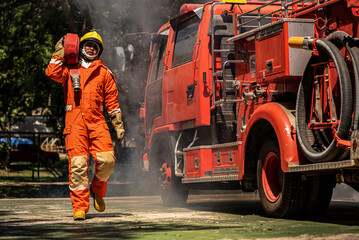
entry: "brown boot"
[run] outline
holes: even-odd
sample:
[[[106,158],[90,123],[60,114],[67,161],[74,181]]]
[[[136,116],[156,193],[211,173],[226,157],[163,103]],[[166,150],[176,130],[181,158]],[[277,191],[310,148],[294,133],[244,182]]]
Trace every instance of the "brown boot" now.
[[[90,194],[91,196],[94,200],[94,207],[97,211],[101,212],[105,211],[105,203],[102,197],[99,196],[95,194],[92,190],[92,188],[90,188]]]

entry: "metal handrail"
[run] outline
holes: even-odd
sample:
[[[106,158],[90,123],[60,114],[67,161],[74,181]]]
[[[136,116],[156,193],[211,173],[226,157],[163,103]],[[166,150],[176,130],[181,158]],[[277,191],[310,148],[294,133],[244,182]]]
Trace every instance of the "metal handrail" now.
[[[287,18],[289,14],[293,13],[293,8],[289,8],[298,3],[302,3],[304,8],[304,0],[298,0],[288,3],[288,0],[273,0],[260,6],[252,10],[235,16],[237,19],[241,18],[243,19],[248,18],[252,19],[241,24],[237,24],[237,29],[247,25],[253,22],[258,22],[258,26],[247,26],[247,28],[255,28],[261,26],[261,20],[267,18],[273,18],[274,13],[282,12],[284,17]],[[214,49],[214,38],[213,21],[214,9],[215,5],[222,4],[227,4],[224,2],[216,2],[212,4],[211,9],[210,25],[211,33],[211,42],[212,64],[212,73],[213,95],[213,106],[224,103],[229,102],[239,102],[244,101],[241,99],[227,100],[227,95],[226,88],[227,90],[226,81],[227,81],[226,76],[224,73],[224,70],[227,64],[232,63],[243,63],[243,60],[227,60],[223,65],[222,70],[223,80],[221,81],[223,85],[222,94],[222,99],[216,101],[216,91],[215,93],[216,82],[220,82],[215,79],[217,75],[215,71],[215,52],[222,52],[222,50]],[[281,6],[279,9],[269,13],[261,15],[261,9],[270,5],[277,2],[281,2]],[[257,17],[249,15],[254,12],[257,12]],[[318,5],[320,0],[312,0],[312,3],[317,2]],[[292,12],[288,14],[288,10],[292,10]]]
[[[261,24],[260,23],[261,19],[265,18],[278,12],[280,12],[284,13],[284,17],[288,17],[288,8],[300,2],[304,2],[304,0],[298,0],[288,3],[287,1],[289,0],[274,0],[272,1],[267,3],[250,11],[237,15],[236,16],[237,19],[242,18],[253,18],[253,19],[248,21],[241,24],[237,24],[237,29],[239,29],[244,26],[257,21],[258,23],[258,28]],[[271,5],[277,2],[281,2],[282,6],[281,8],[277,10],[266,14],[260,15],[261,8],[262,9],[267,6]],[[254,12],[258,12],[258,17],[254,18],[252,17],[254,16],[246,16]]]
[[[214,48],[214,33],[213,24],[214,6],[220,4],[225,4],[225,2],[216,2],[212,4],[211,9],[210,25],[211,27],[211,42],[212,62],[212,75],[213,95],[213,104],[214,106],[222,103],[229,102],[239,102],[243,100],[227,100],[226,97],[226,76],[227,75],[223,74],[223,84],[222,82],[223,88],[223,93],[222,91],[223,99],[221,100],[216,101],[215,84],[216,83],[215,76],[215,55],[214,57],[215,52],[221,52],[223,51],[221,50],[215,49]],[[241,60],[228,60],[223,64],[222,69],[222,73],[228,63],[242,63],[245,61]],[[226,52],[228,50],[222,50]]]
[[[237,17],[245,15],[253,12],[258,11],[260,12],[260,8],[261,9],[276,2],[280,1],[282,0],[274,0],[272,1],[267,3],[263,5],[252,10],[246,12],[238,16]]]
[[[216,2],[212,4],[211,9],[210,25],[211,33],[211,45],[212,63],[212,76],[213,92],[213,105],[217,105],[214,103],[216,102],[215,95],[215,59],[214,42],[214,35],[213,20],[214,10],[214,6],[220,4],[225,4],[225,2]]]
[[[223,74],[222,87],[222,94],[223,98],[221,100],[215,101],[215,91],[213,95],[214,102],[213,100],[213,105],[216,105],[224,103],[229,103],[240,102],[244,101],[242,99],[238,99],[232,100],[233,99],[227,100],[227,91],[226,93],[227,88],[226,83],[227,79],[226,78],[226,74]],[[222,67],[222,71],[225,69],[226,65],[230,64],[231,63],[244,63],[244,60],[228,60],[224,62]],[[215,89],[215,85],[213,85],[213,89]]]
[[[243,101],[241,99],[231,100],[227,100],[227,95],[226,97],[227,93],[226,90],[227,88],[226,83],[227,79],[226,78],[226,74],[223,74],[223,87],[222,85],[223,89],[222,91],[223,101],[224,103],[228,102],[230,103],[235,102],[239,102]],[[224,62],[223,65],[222,69],[225,69],[226,65],[232,63],[243,63],[246,61],[242,60],[228,60]]]

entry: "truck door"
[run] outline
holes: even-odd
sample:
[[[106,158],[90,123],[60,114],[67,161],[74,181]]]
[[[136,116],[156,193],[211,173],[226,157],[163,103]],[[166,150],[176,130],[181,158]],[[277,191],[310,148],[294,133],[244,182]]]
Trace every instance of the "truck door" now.
[[[173,53],[169,55],[172,56],[171,63],[172,61],[171,68],[165,72],[165,76],[167,83],[167,92],[168,122],[172,123],[194,119],[196,118],[196,100],[198,97],[195,93],[195,88],[193,58],[194,49],[197,44],[197,36],[200,19],[196,14],[180,22],[174,26],[175,35],[173,49]]]
[[[163,31],[155,37],[154,42],[154,47],[149,75],[148,83],[146,91],[146,113],[145,111],[146,117],[146,135],[150,136],[151,132],[154,119],[162,115],[162,83],[164,66],[163,62],[163,58],[166,52],[166,48],[169,29]]]

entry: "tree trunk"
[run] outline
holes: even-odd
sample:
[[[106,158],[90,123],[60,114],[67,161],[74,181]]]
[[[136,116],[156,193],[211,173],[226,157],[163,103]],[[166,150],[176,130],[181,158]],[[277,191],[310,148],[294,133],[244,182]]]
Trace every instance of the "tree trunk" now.
[[[10,150],[11,149],[7,150],[7,151],[6,155],[4,159],[2,159],[2,164],[4,168],[5,171],[8,172],[10,171],[9,168]]]
[[[68,4],[68,0],[62,0],[62,7],[64,11],[65,16],[70,29],[71,33],[75,33],[78,34],[78,29],[73,17],[71,13],[71,8],[69,2]]]
[[[11,145],[11,132],[10,134],[11,126],[11,118],[8,118],[8,121],[6,125],[5,130],[8,134],[7,135],[7,145],[5,144],[1,146],[1,153],[0,160],[3,167],[6,172],[9,172],[10,157]]]

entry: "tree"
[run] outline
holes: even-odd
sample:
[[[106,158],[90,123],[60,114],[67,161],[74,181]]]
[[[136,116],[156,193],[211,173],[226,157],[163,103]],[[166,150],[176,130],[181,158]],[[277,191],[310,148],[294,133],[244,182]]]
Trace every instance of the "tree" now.
[[[9,132],[12,124],[22,120],[27,116],[31,115],[32,111],[38,109],[50,109],[47,116],[54,116],[50,122],[55,131],[61,131],[63,124],[58,116],[64,114],[63,98],[61,95],[61,85],[47,79],[44,72],[52,53],[53,47],[56,42],[61,36],[67,32],[68,27],[64,17],[64,13],[58,1],[36,0],[31,1],[17,0],[13,0],[0,3],[0,33],[1,37],[0,46],[0,131]],[[1,160],[6,170],[7,168],[9,155]]]
[[[64,126],[64,104],[61,84],[48,80],[44,73],[57,41],[68,32],[78,33],[80,37],[94,27],[103,37],[105,48],[103,55],[105,64],[111,68],[117,77],[119,93],[119,99],[124,115],[124,119],[127,131],[126,136],[140,141],[142,137],[139,133],[140,124],[138,120],[140,104],[144,99],[145,88],[149,62],[149,51],[150,39],[149,35],[134,35],[130,37],[124,37],[127,33],[143,32],[156,33],[158,28],[172,17],[178,15],[180,6],[187,1],[181,0],[154,0],[150,1],[112,0],[10,0],[0,2],[0,131],[9,132],[12,124],[23,119],[37,109],[47,120],[47,124],[57,133],[61,133]],[[117,69],[113,54],[114,46],[125,45],[132,42],[136,49],[135,59],[128,67],[126,72],[120,73]],[[6,160],[2,161],[7,166]]]

